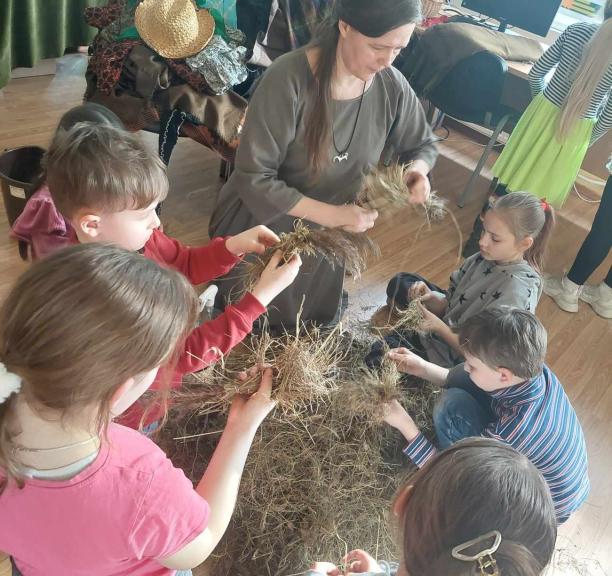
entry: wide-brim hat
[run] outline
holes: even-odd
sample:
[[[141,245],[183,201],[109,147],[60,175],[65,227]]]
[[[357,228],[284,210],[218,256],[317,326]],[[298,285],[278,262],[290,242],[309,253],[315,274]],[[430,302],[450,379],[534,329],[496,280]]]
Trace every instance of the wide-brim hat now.
[[[135,25],[143,41],[156,52],[165,58],[176,59],[182,59],[199,53],[208,43],[214,34],[215,22],[210,13],[204,9],[197,9],[192,0],[143,0],[136,9],[135,16]]]

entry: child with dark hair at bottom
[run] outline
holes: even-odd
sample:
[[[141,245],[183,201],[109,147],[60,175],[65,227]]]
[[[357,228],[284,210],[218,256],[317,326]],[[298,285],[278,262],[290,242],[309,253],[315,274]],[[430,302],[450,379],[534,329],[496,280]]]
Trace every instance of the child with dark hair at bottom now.
[[[401,559],[399,564],[379,561],[363,550],[352,550],[344,559],[344,571],[330,562],[317,562],[305,576],[337,576],[352,574],[367,576],[535,576],[541,574],[553,555],[557,531],[554,508],[546,482],[536,467],[524,456],[506,444],[492,439],[474,438],[461,441],[430,460],[399,489],[391,509],[398,525]]]
[[[562,523],[583,504],[589,492],[586,445],[579,420],[560,382],[544,361],[548,335],[539,320],[530,312],[508,308],[498,308],[484,311],[466,321],[458,332],[461,348],[465,356],[465,363],[449,370],[424,360],[406,349],[391,350],[388,354],[401,371],[446,387],[434,409],[433,419],[439,447],[443,449],[466,437],[484,436],[505,442],[526,456],[542,473],[550,488],[558,522]],[[410,416],[398,402],[394,401],[387,406],[386,422],[399,430],[409,443],[403,452],[419,467],[435,455],[437,449],[420,431]]]

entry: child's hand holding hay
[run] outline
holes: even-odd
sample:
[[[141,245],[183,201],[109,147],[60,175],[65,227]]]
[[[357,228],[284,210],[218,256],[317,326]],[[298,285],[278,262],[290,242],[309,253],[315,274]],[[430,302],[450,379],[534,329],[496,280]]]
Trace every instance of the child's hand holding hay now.
[[[311,567],[311,575],[313,576],[321,574],[327,576],[347,576],[352,574],[371,573],[381,574],[385,571],[372,556],[363,550],[359,549],[355,549],[348,553],[342,560],[343,565],[339,567],[329,562],[316,562]]]
[[[437,316],[442,317],[448,306],[448,299],[443,295],[433,291],[428,287],[426,283],[422,281],[418,281],[411,285],[408,291],[409,300],[419,300],[429,310]]]
[[[387,357],[396,365],[398,370],[403,373],[412,375],[420,378],[424,378],[424,366],[426,362],[423,358],[412,352],[406,348],[398,348],[390,350],[387,354]]]
[[[286,258],[280,250],[276,250],[265,267],[261,272],[259,278],[255,280],[250,291],[262,305],[267,307],[274,298],[286,288],[293,283],[299,272],[302,262],[299,254],[295,253]]]
[[[256,374],[261,372],[261,382],[257,391],[252,394],[248,397],[244,395],[238,394],[234,396],[231,405],[228,416],[228,425],[237,425],[240,423],[246,426],[248,432],[255,432],[269,413],[273,410],[277,403],[277,401],[271,398],[272,385],[273,381],[272,374],[272,369],[269,367],[264,368],[257,366],[241,375],[241,379],[253,378]]]
[[[243,232],[227,239],[224,245],[228,251],[236,256],[241,256],[245,254],[252,253],[263,254],[267,248],[274,246],[280,242],[280,238],[270,229],[262,225],[258,225]]]
[[[416,305],[422,315],[422,319],[419,325],[418,329],[423,332],[430,332],[438,335],[442,332],[450,330],[450,327],[438,316],[427,308],[421,301],[417,301]]]
[[[294,232],[288,233],[282,233],[280,237],[280,243],[275,246],[280,251],[282,260],[289,263],[292,258],[301,254],[309,256],[319,255],[326,259],[332,266],[343,264],[351,275],[357,279],[365,269],[368,259],[379,255],[379,250],[375,243],[363,233],[355,233],[338,228],[330,229],[311,229],[300,220],[296,220]],[[268,249],[262,256],[248,263],[244,278],[245,289],[252,292],[257,280],[270,265],[271,260],[275,254],[273,249]]]
[[[439,366],[422,358],[406,348],[397,348],[387,352],[387,358],[395,364],[400,372],[412,375],[418,378],[432,383],[437,386],[443,386],[448,375],[448,369]]]
[[[424,319],[424,315],[420,303],[419,299],[413,299],[406,308],[402,309],[396,306],[392,307],[389,316],[389,325],[383,328],[396,332],[415,332],[420,330]]]
[[[420,433],[419,429],[412,418],[400,403],[398,400],[393,400],[385,406],[384,416],[383,417],[385,422],[400,432],[407,442],[412,442]]]

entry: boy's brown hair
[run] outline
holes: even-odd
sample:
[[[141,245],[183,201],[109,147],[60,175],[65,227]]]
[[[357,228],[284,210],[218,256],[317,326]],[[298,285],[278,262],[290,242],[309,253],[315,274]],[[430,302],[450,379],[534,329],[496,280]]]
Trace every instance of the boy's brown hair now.
[[[147,149],[136,135],[112,126],[85,122],[77,124],[67,131],[58,130],[44,159],[46,180],[55,205],[65,217],[70,218],[85,210],[91,210],[101,213],[112,213],[130,209],[134,210],[143,209],[166,197],[169,186],[165,166],[157,155]]]
[[[458,330],[459,342],[463,351],[477,358],[491,368],[505,368],[511,371],[515,376],[528,380],[539,375],[543,368],[547,345],[547,333],[540,321],[530,312],[508,307],[485,310],[466,320]]]
[[[105,244],[91,243],[65,248],[37,262],[20,277],[0,309],[0,360],[8,370],[22,379],[20,395],[33,407],[51,411],[69,422],[85,408],[98,407],[98,416],[94,431],[102,433],[108,424],[114,395],[121,386],[131,378],[172,361],[194,323],[197,309],[197,300],[194,290],[185,277],[177,272],[164,269],[144,256]],[[0,469],[5,476],[19,481],[19,474],[12,450],[10,420],[18,395],[13,395],[0,405]]]

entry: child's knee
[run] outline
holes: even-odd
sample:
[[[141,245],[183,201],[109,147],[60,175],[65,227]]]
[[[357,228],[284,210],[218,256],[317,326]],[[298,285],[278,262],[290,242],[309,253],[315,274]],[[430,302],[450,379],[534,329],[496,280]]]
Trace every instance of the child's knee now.
[[[441,448],[446,448],[456,441],[469,437],[479,436],[486,424],[484,414],[476,399],[466,391],[460,388],[450,388],[445,390],[434,407],[433,416],[434,426]]]
[[[465,406],[473,400],[470,394],[461,388],[446,388],[443,392],[434,407],[433,414],[434,425],[445,425],[452,421],[458,416],[463,416],[465,413]]]
[[[396,306],[399,308],[406,308],[410,301],[409,292],[412,285],[416,281],[412,274],[401,272],[392,277],[387,286],[386,292],[387,294],[387,304]]]

